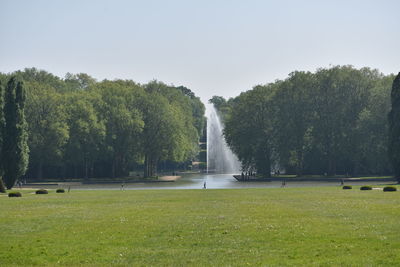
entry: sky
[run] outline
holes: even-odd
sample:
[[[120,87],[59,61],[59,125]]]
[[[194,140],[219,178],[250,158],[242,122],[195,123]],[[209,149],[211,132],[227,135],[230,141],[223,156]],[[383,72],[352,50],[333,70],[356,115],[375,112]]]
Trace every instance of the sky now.
[[[62,77],[67,73],[86,73],[99,80],[121,78],[143,83],[156,79],[176,86],[183,85],[189,88],[205,102],[214,95],[234,97],[258,84],[264,84],[285,78],[294,70],[314,71],[318,68],[349,64],[358,68],[366,66],[377,69],[386,74],[400,72],[400,1],[394,0],[297,0],[241,0],[145,0],[141,1],[105,0],[0,0],[0,72],[10,72],[28,67],[36,67]]]

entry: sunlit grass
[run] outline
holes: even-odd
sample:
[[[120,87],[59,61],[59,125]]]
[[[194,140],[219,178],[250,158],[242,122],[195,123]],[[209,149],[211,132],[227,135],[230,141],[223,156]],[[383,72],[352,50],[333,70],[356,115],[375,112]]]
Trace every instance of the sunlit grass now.
[[[2,215],[0,219],[1,238],[0,243],[0,265],[109,265],[113,264],[146,266],[153,265],[185,266],[268,265],[347,265],[370,266],[383,265],[392,266],[400,264],[400,193],[379,190],[361,191],[356,186],[351,190],[343,190],[339,187],[297,188],[218,190],[183,190],[73,191],[59,195],[50,190],[48,195],[36,195],[29,191],[23,191],[23,198],[10,198],[0,195],[0,208]]]

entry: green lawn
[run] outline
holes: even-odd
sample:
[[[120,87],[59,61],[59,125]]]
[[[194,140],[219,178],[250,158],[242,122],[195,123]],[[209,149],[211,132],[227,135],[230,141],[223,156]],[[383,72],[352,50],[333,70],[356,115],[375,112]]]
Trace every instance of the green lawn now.
[[[400,265],[400,192],[384,192],[380,190],[361,191],[356,188],[344,190],[338,187],[313,188],[242,189],[236,190],[168,190],[100,191],[73,191],[63,194],[56,194],[53,190],[47,195],[36,195],[23,191],[23,198],[7,198],[4,194],[0,196],[0,265],[90,265],[94,266],[115,264],[119,265],[216,266],[294,265],[315,266],[337,265],[369,266],[384,265],[389,266]]]

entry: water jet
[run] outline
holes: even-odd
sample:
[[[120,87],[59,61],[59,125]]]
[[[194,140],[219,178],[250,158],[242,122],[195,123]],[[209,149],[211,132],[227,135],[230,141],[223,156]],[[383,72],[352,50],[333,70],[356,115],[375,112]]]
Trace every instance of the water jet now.
[[[236,156],[228,146],[223,135],[223,125],[217,111],[213,105],[208,105],[207,108],[207,167],[207,173],[214,173],[229,174],[238,173],[240,170],[240,163]]]

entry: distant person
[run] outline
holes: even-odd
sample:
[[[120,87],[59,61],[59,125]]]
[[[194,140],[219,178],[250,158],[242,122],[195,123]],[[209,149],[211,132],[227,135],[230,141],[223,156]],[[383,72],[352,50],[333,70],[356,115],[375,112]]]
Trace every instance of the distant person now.
[[[206,181],[204,181],[203,188],[204,189],[206,189]]]
[[[282,183],[281,187],[285,187],[286,185],[286,180],[283,180]]]

